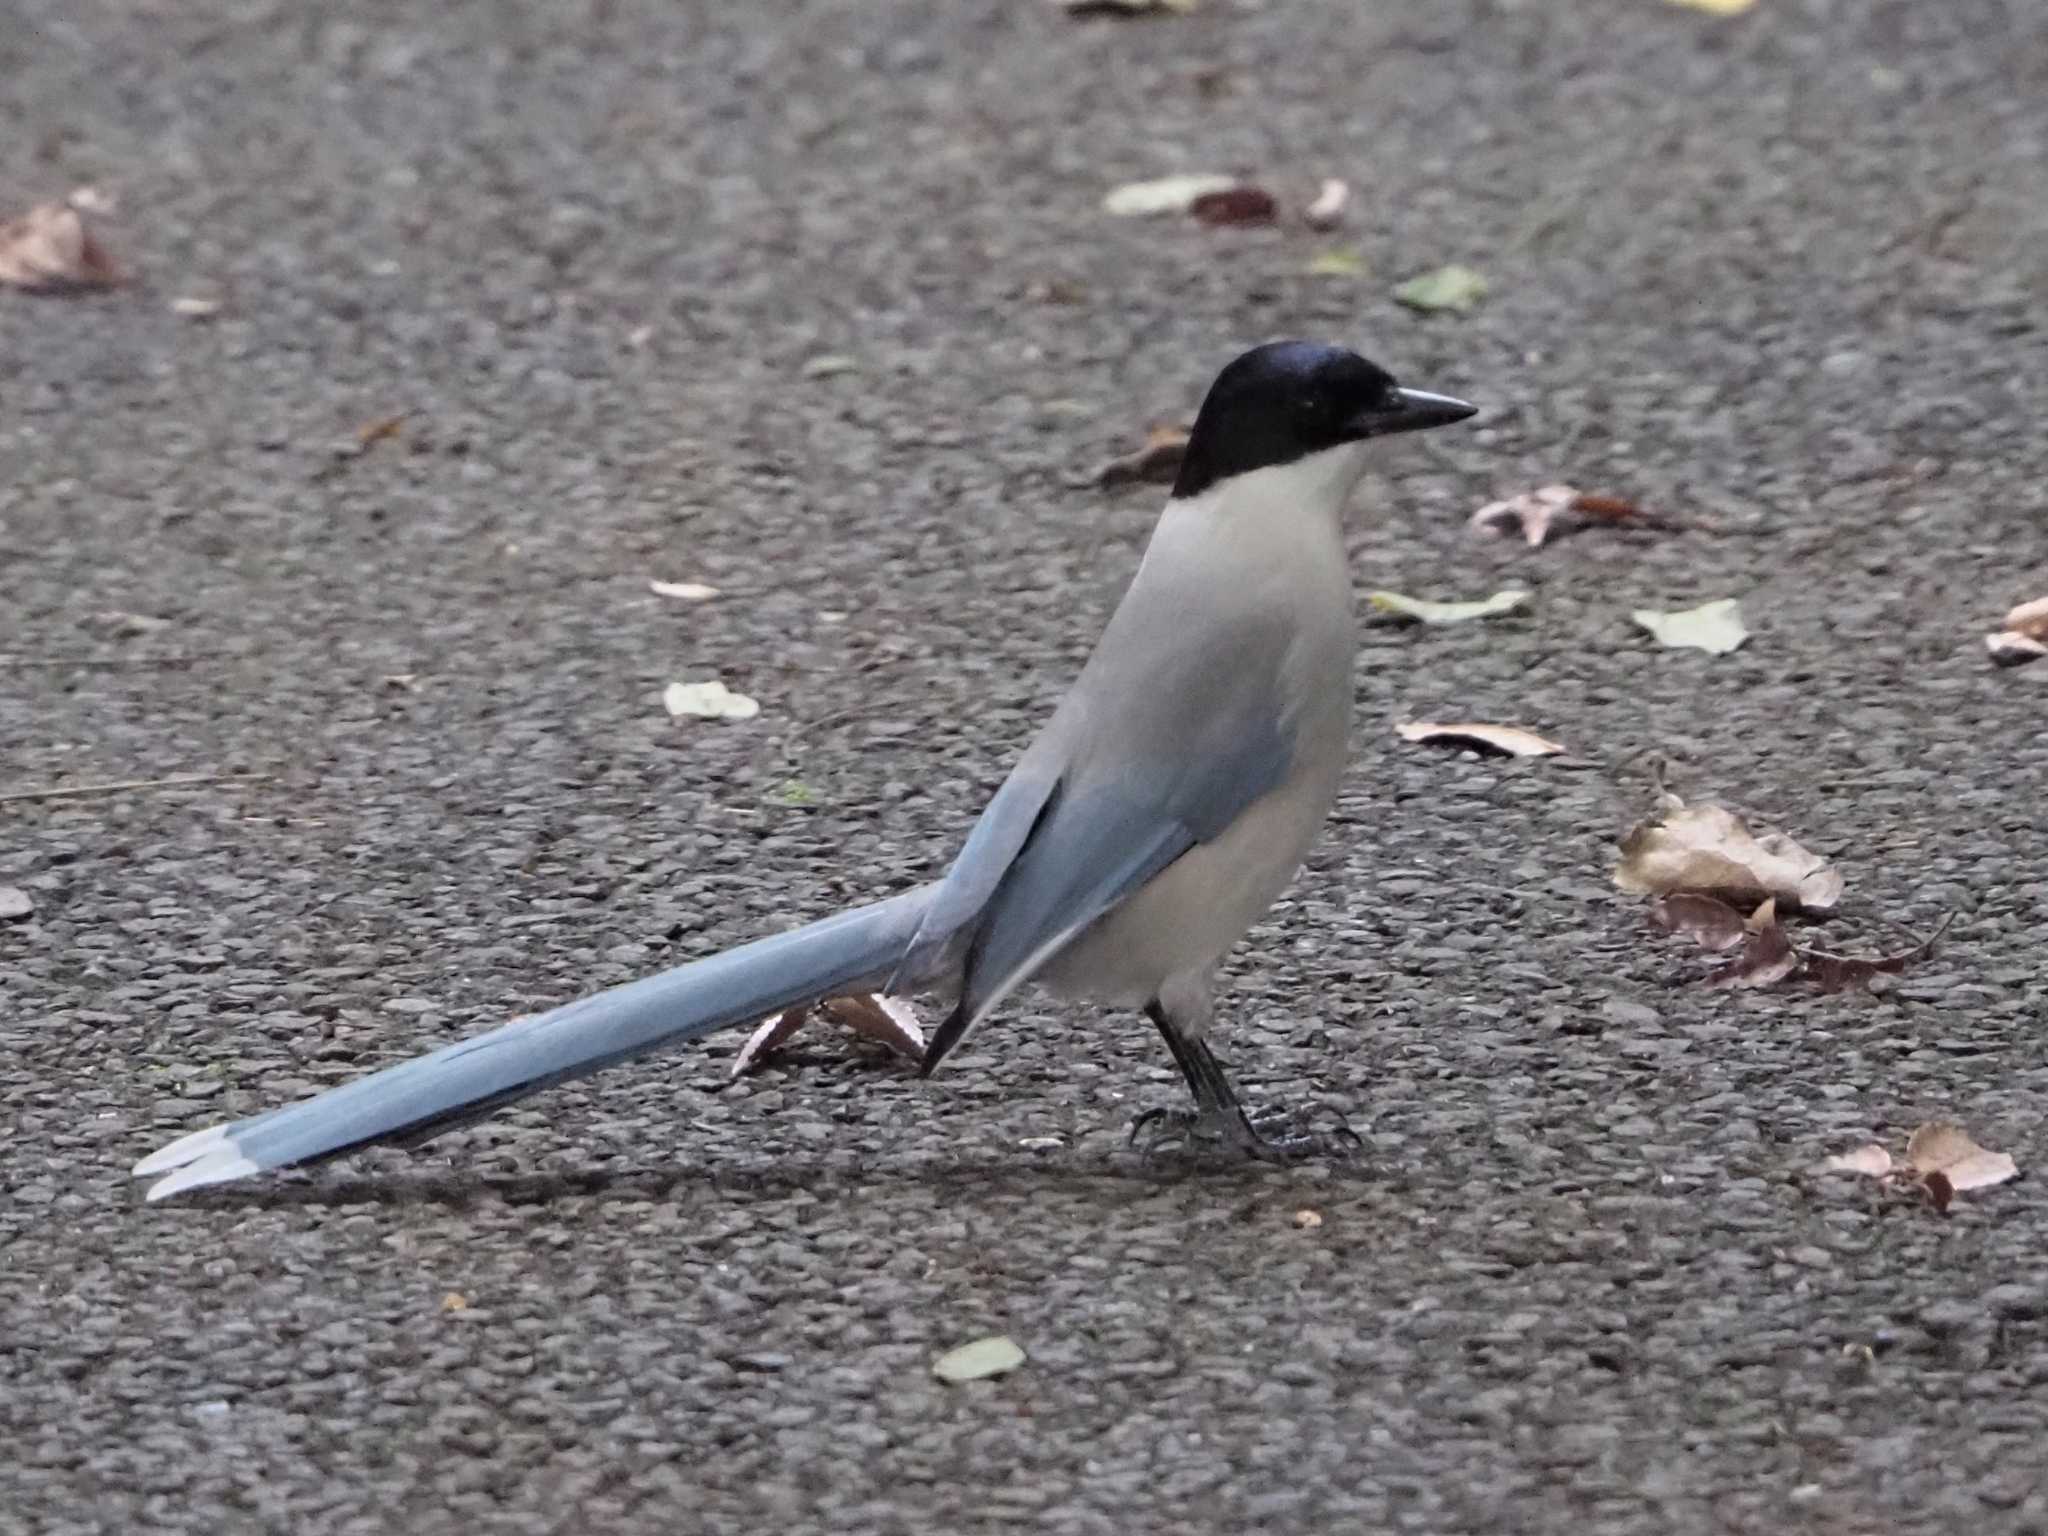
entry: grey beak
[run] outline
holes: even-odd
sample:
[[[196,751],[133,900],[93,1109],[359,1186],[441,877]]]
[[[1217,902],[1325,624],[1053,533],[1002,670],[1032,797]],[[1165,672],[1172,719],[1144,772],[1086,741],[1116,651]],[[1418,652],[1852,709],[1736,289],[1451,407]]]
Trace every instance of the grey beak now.
[[[1369,411],[1357,423],[1361,436],[1377,436],[1433,428],[1459,422],[1476,414],[1478,407],[1456,398],[1414,389],[1397,387],[1393,392],[1394,404]]]

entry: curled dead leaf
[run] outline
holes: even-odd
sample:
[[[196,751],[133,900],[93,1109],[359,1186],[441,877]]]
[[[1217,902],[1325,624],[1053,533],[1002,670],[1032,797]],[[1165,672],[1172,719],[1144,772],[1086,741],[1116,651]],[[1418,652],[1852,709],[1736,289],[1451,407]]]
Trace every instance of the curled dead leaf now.
[[[861,1037],[877,1041],[908,1060],[921,1062],[926,1042],[916,1010],[907,1000],[880,994],[859,993],[827,999],[818,1005],[816,1011]],[[756,1028],[736,1055],[729,1074],[736,1079],[762,1064],[768,1055],[786,1043],[810,1017],[812,1009],[801,1006],[787,1010]]]
[[[1545,756],[1565,752],[1563,746],[1519,727],[1473,723],[1444,723],[1420,721],[1399,723],[1394,727],[1401,738],[1412,743],[1434,743],[1469,747],[1515,757]]]
[[[1554,522],[1573,508],[1579,493],[1570,485],[1554,484],[1482,505],[1472,516],[1469,524],[1475,528],[1485,528],[1508,523],[1519,524],[1529,547],[1539,547],[1548,538]]]
[[[1739,817],[1717,805],[1687,805],[1670,795],[1657,818],[1638,825],[1625,837],[1613,879],[1618,889],[1635,894],[1662,895],[1677,892],[1708,894],[1745,906],[1771,897],[1806,911],[1824,912],[1838,905],[1844,878],[1821,858],[1775,830],[1754,835]]]
[[[1739,946],[1750,931],[1742,914],[1730,905],[1713,897],[1677,891],[1657,898],[1650,908],[1651,921],[1667,932],[1685,935],[1711,951],[1725,951]]]
[[[1961,1126],[1944,1122],[1932,1122],[1919,1126],[1908,1139],[1907,1160],[1915,1171],[1927,1179],[1939,1174],[1955,1192],[1994,1186],[2014,1178],[2019,1170],[2010,1154],[1991,1151],[1978,1144]]]
[[[908,1000],[880,994],[859,993],[827,1000],[821,1009],[827,1016],[846,1026],[859,1036],[881,1043],[900,1056],[921,1063],[926,1043],[917,1012]]]
[[[1728,965],[1706,977],[1702,985],[1712,988],[1760,989],[1777,984],[1799,967],[1800,957],[1784,928],[1776,919],[1774,902],[1766,902],[1745,922],[1738,956]]]
[[[1333,229],[1341,223],[1350,198],[1350,189],[1344,181],[1331,178],[1323,180],[1316,197],[1304,211],[1304,218],[1310,227],[1320,230]]]
[[[1995,666],[2010,667],[2026,664],[2048,655],[2048,643],[2016,631],[2008,630],[1986,635],[1986,647]]]
[[[18,219],[0,224],[0,286],[14,286],[33,293],[64,293],[114,286],[121,277],[110,257],[87,228],[77,208],[62,202],[38,205]]]
[[[787,1010],[761,1024],[749,1036],[735,1057],[729,1075],[735,1078],[745,1074],[764,1062],[767,1056],[787,1041],[801,1026],[809,1014],[808,1008],[799,1006]]]

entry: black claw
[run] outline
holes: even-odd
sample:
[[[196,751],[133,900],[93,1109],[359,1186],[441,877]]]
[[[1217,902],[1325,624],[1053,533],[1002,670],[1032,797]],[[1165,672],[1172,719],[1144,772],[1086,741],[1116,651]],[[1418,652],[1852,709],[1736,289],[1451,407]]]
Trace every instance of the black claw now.
[[[1261,1161],[1282,1164],[1316,1156],[1347,1160],[1364,1143],[1345,1123],[1330,1131],[1297,1130],[1295,1115],[1279,1107],[1249,1114],[1233,1107],[1221,1112],[1155,1107],[1142,1112],[1133,1122],[1128,1143],[1152,1159],[1169,1152],[1236,1154]]]

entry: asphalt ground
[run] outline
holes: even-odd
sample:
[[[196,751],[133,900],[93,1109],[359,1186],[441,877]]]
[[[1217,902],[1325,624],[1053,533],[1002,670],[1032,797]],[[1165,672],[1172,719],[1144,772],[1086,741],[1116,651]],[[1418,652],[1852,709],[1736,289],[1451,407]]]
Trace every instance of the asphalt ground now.
[[[1074,21],[1038,4],[93,4],[7,0],[0,21],[0,209],[94,185],[115,203],[94,225],[136,281],[103,296],[0,299],[0,793],[205,774],[205,784],[0,802],[0,873],[35,909],[0,927],[0,1528],[10,1532],[2015,1531],[2048,1527],[2048,1291],[2044,667],[1994,672],[1979,638],[2011,603],[2048,591],[2041,481],[2048,468],[2048,15],[2027,3],[1771,0],[1730,21],[1647,0],[1229,4],[1158,22]],[[827,1030],[735,1086],[732,1037],[551,1093],[415,1155],[384,1152],[147,1209],[126,1167],[174,1134],[933,874],[1078,664],[1133,566],[1160,494],[1073,488],[1251,343],[1289,332],[1352,342],[1414,383],[1482,401],[1480,422],[1389,453],[1355,508],[1359,582],[1443,598],[1530,588],[1524,612],[1477,625],[1366,636],[1354,772],[1308,872],[1232,961],[1223,1049],[1249,1096],[1345,1117],[1364,1141],[1353,1164],[1225,1170],[1144,1164],[1122,1144],[1132,1114],[1181,1090],[1149,1026],[1019,999],[932,1083]],[[1728,802],[1830,854],[1849,881],[1829,942],[1881,946],[1955,915],[1943,949],[1872,996],[1713,992],[1607,873],[1659,775],[1679,794]],[[1109,220],[1098,204],[1122,180],[1212,167],[1255,175],[1297,206],[1329,174],[1356,188],[1345,232]],[[1815,1163],[1941,1117],[2016,1155],[2020,1180],[1932,1208]],[[1690,526],[1587,533],[1535,550],[1464,527],[1481,500],[1555,479],[1632,498]],[[1573,761],[1510,764],[1404,746],[1389,727],[1411,716],[1513,720],[1562,738]],[[1755,637],[1730,657],[1657,649],[1626,614],[1740,596]],[[1456,260],[1493,285],[1470,315],[1419,315],[1391,301],[1397,281]],[[928,1373],[941,1350],[1000,1330],[1030,1357],[1006,1379],[951,1388]],[[671,723],[662,686],[715,674],[763,705],[750,722]],[[656,598],[649,578],[717,584],[708,604]],[[1330,247],[1357,251],[1365,277],[1309,276]]]

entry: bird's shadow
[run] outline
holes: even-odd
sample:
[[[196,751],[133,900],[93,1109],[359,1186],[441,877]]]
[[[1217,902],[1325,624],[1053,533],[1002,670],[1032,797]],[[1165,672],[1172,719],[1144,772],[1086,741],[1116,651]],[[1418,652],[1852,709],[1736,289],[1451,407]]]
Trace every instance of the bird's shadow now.
[[[453,1169],[428,1173],[298,1174],[295,1182],[219,1187],[192,1192],[179,1202],[198,1209],[247,1210],[385,1205],[396,1208],[435,1207],[458,1211],[489,1204],[542,1206],[570,1198],[660,1203],[705,1196],[750,1198],[788,1193],[913,1186],[967,1196],[1092,1191],[1105,1202],[1145,1198],[1182,1184],[1213,1191],[1275,1192],[1305,1177],[1321,1184],[1331,1176],[1349,1179],[1366,1175],[1355,1163],[1315,1161],[1283,1166],[1236,1159],[1189,1157],[1159,1158],[1132,1151],[1077,1155],[1053,1157],[1030,1152],[1001,1157],[778,1160],[773,1166],[589,1168],[518,1174],[493,1174]]]

